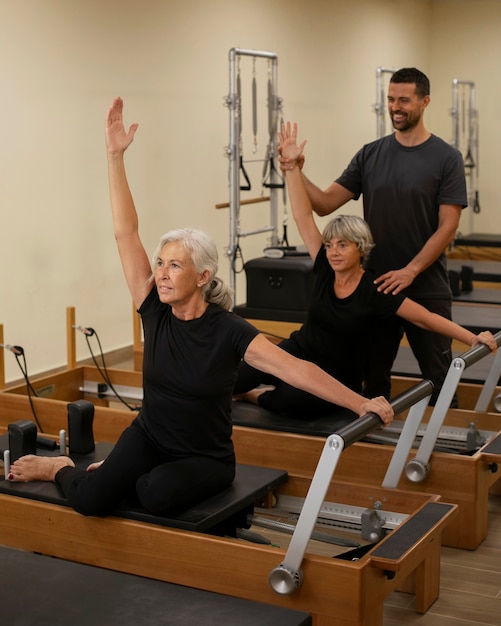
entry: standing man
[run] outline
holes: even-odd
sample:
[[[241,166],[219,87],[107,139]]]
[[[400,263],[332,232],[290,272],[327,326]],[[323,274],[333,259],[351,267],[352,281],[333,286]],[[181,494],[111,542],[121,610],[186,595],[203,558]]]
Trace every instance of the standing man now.
[[[467,205],[464,164],[460,152],[425,129],[423,117],[430,100],[430,86],[427,76],[415,68],[402,68],[391,76],[388,91],[388,110],[395,132],[362,147],[339,178],[324,192],[305,177],[306,189],[316,213],[321,216],[330,214],[351,200],[363,197],[364,216],[372,231],[376,245],[371,255],[368,269],[373,270],[379,291],[395,295],[402,292],[431,311],[451,319],[452,296],[448,280],[445,250],[454,239],[462,209]],[[374,329],[369,342],[365,393],[370,397],[379,394],[390,396],[390,372],[404,330],[424,378],[432,381],[435,387],[431,402],[435,402],[452,360],[451,340],[396,318],[383,328]],[[282,161],[282,167],[287,169],[287,163]]]

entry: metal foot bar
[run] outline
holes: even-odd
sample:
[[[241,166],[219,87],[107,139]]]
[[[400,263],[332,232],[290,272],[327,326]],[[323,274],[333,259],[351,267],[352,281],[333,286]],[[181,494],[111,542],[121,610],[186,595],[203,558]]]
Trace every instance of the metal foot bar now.
[[[429,461],[447,413],[464,370],[491,353],[488,347],[483,344],[479,344],[467,352],[453,359],[441,390],[415,457],[406,465],[405,472],[408,479],[413,482],[422,482],[429,473]],[[501,331],[495,335],[497,346],[501,345]],[[499,362],[496,358],[494,365],[499,368]],[[403,449],[406,444],[402,443],[402,450],[398,453],[403,455]],[[409,446],[407,453],[411,450]]]
[[[499,382],[501,375],[501,349],[496,354],[488,375],[477,400],[477,402],[474,408],[475,412],[486,412],[490,401]]]
[[[272,570],[269,576],[269,583],[273,590],[282,595],[289,595],[302,584],[303,576],[300,568],[308,542],[311,536],[333,475],[343,449],[367,435],[381,425],[381,420],[376,414],[370,413],[349,424],[327,438],[325,443],[286,555],[284,561],[278,566]],[[395,414],[402,412],[425,397],[430,396],[433,388],[431,381],[422,381],[415,386],[396,397],[391,403]]]

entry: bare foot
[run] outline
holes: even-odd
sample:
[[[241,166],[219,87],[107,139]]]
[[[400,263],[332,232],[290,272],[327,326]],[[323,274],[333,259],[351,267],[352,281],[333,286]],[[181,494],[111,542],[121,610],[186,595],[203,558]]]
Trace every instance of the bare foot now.
[[[63,456],[57,457],[51,457],[31,455],[25,455],[14,462],[10,468],[9,480],[16,482],[47,481],[54,482],[55,476],[61,468],[67,466],[74,467],[73,461],[68,457]]]
[[[235,395],[233,397],[234,400],[239,401],[246,402],[258,405],[258,399],[261,394],[267,391],[273,390],[275,387],[260,387],[241,394]]]
[[[92,472],[99,468],[103,463],[105,461],[103,460],[100,461],[92,463],[87,467],[87,471],[90,472]]]

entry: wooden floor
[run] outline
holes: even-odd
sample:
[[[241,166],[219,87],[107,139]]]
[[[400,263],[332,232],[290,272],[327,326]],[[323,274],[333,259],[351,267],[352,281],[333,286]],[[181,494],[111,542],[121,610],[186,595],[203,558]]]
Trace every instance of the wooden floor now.
[[[395,592],[388,597],[385,603],[384,626],[418,625],[423,626],[501,626],[501,495],[491,495],[489,502],[489,532],[483,543],[474,551],[469,551],[446,547],[442,547],[441,568],[441,590],[439,598],[426,614],[422,615],[417,614],[414,609],[414,595]],[[133,361],[127,361],[110,364],[115,368],[133,369]]]
[[[384,626],[418,625],[423,626],[463,626],[478,625],[501,626],[501,496],[490,495],[489,533],[483,543],[474,551],[469,551],[446,547],[442,547],[441,568],[441,589],[439,598],[426,614],[420,616],[414,612],[413,597],[400,593],[394,593],[385,601],[385,615]]]

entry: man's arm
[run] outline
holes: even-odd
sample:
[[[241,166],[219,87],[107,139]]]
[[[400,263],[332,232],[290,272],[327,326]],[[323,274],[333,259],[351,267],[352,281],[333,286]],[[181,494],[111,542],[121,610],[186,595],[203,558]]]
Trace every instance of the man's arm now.
[[[325,216],[329,215],[355,197],[355,195],[347,189],[336,182],[332,183],[330,187],[323,191],[309,180],[302,171],[305,160],[304,153],[300,154],[297,159],[290,160],[286,155],[282,155],[280,147],[279,149],[279,162],[281,170],[285,173],[294,166],[298,166],[301,170],[305,189],[312,205],[313,211],[320,216]]]
[[[354,194],[338,183],[334,182],[324,192],[311,182],[303,173],[303,177],[306,191],[309,198],[312,204],[313,209],[318,216],[325,216],[331,214],[349,201],[354,198]]]
[[[441,205],[439,209],[439,223],[436,231],[428,240],[419,253],[403,268],[389,271],[379,277],[374,281],[378,286],[378,290],[388,294],[389,293],[396,295],[411,284],[417,276],[437,260],[446,248],[454,239],[459,223],[462,207],[458,205]]]

